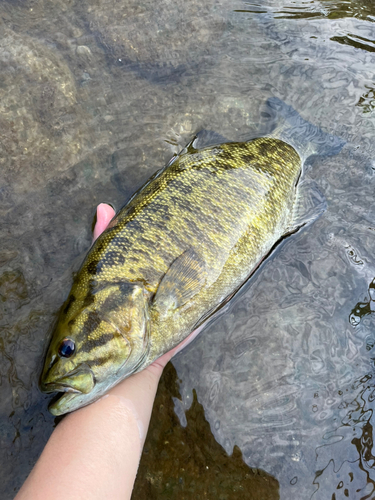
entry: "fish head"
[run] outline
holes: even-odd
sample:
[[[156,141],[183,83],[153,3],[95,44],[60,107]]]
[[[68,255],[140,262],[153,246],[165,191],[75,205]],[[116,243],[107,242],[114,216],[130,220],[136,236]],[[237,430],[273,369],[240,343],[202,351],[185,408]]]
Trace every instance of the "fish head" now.
[[[97,399],[111,387],[135,371],[147,354],[149,345],[149,330],[147,294],[143,286],[137,283],[116,283],[99,287],[90,293],[90,299],[69,299],[63,307],[48,350],[40,382],[41,390],[48,393],[57,391],[63,393],[59,399],[50,405],[50,412],[55,415],[60,415],[86,405]],[[76,297],[79,291],[73,288],[70,296]]]

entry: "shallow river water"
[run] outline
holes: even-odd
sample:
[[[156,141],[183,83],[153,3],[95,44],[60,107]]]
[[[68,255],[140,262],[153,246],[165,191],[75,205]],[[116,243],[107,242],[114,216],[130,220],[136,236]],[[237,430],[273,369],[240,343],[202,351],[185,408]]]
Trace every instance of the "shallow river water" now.
[[[211,130],[231,141],[257,135],[265,101],[273,95],[294,108],[303,118],[346,143],[338,155],[311,159],[305,175],[316,182],[327,201],[327,211],[313,224],[284,240],[222,313],[173,362],[179,382],[179,395],[172,394],[177,426],[187,429],[199,401],[208,424],[205,428],[228,455],[241,456],[250,470],[263,470],[278,482],[274,496],[257,495],[256,490],[233,494],[222,489],[220,495],[207,492],[205,498],[280,498],[284,500],[375,499],[375,455],[373,444],[375,385],[375,262],[373,251],[375,244],[375,141],[375,7],[372,0],[249,1],[230,0],[140,0],[1,0],[0,7],[0,497],[5,500],[11,499],[31,470],[56,422],[47,409],[49,398],[38,391],[38,379],[52,324],[91,241],[91,228],[96,205],[104,200],[119,208],[134,191],[202,129]],[[196,489],[183,490],[182,480],[172,490],[165,475],[148,498],[198,498]],[[204,481],[198,472],[195,481]]]

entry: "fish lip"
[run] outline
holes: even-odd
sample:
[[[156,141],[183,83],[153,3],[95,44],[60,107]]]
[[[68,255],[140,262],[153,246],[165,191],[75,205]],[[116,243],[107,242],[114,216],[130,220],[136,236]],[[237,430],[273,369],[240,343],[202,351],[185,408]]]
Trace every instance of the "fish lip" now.
[[[90,368],[84,365],[81,365],[74,370],[62,376],[56,380],[51,382],[42,382],[40,385],[41,391],[44,393],[51,393],[55,392],[66,393],[70,393],[85,394],[84,391],[74,387],[68,382],[63,381],[77,375],[88,374],[92,375],[93,383],[95,387],[96,381],[94,374]]]
[[[42,392],[47,393],[51,393],[56,392],[65,393],[69,392],[70,393],[81,393],[83,392],[73,388],[67,384],[62,383],[56,382],[52,382],[43,384],[41,387]]]
[[[97,398],[93,399],[79,399],[77,405],[76,398],[85,398],[86,395],[82,393],[79,394],[75,393],[68,393],[58,393],[54,399],[53,398],[48,407],[50,413],[54,416],[60,416],[70,412],[74,411],[83,406],[85,406]]]

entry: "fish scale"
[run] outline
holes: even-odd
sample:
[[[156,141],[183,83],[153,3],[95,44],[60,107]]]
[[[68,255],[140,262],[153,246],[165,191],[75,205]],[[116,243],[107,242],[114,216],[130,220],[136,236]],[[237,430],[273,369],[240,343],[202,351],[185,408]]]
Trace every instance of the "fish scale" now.
[[[97,281],[108,280],[120,275],[127,280],[137,281],[141,278],[145,280],[150,290],[155,292],[161,277],[167,270],[171,262],[181,254],[184,249],[182,245],[199,245],[203,238],[213,252],[212,247],[223,249],[223,245],[234,245],[227,228],[233,230],[241,225],[247,227],[256,210],[249,211],[250,203],[265,194],[268,188],[269,204],[274,206],[273,213],[277,212],[278,196],[283,196],[285,188],[284,170],[288,170],[287,185],[291,186],[299,173],[301,165],[300,158],[290,146],[275,139],[263,139],[249,143],[247,148],[257,157],[257,147],[263,150],[260,162],[260,158],[257,163],[265,173],[265,184],[272,184],[272,174],[276,185],[275,190],[259,185],[253,187],[258,191],[251,190],[251,182],[255,175],[251,169],[252,165],[244,162],[240,154],[223,156],[217,147],[198,154],[201,158],[196,162],[194,152],[170,167],[157,179],[159,186],[149,185],[146,193],[141,192],[131,203],[139,209],[128,215],[129,208],[125,207],[116,218],[116,225],[99,238],[86,265],[82,270],[82,274],[89,276],[87,269],[92,261],[99,261],[103,269],[94,275]],[[125,264],[121,267],[106,265],[107,258],[106,253],[116,251],[129,257],[133,255],[134,261],[142,250],[144,258],[138,260],[138,266]],[[209,231],[206,219],[212,220],[212,213],[220,217],[217,231]],[[189,222],[185,219],[188,205],[191,209],[186,217],[193,218],[196,226],[195,234],[189,228]],[[255,226],[269,223],[270,218],[264,212]],[[271,157],[281,167],[264,170]],[[195,188],[190,195],[180,196],[186,185]],[[238,144],[227,144],[226,148],[243,150]],[[221,169],[217,179],[211,175],[218,170],[218,164]],[[170,203],[171,192],[179,202]],[[168,209],[169,217],[160,208],[160,204]],[[245,172],[249,175],[233,175],[233,172]],[[172,231],[178,234],[179,245],[173,236]],[[226,168],[229,162],[234,165],[230,170]],[[226,210],[223,210],[223,198],[225,196]],[[257,182],[262,181],[261,174],[256,177]],[[215,154],[219,156],[219,161],[214,162]],[[246,215],[240,221],[241,212]],[[265,150],[264,143],[268,146],[270,150]],[[275,152],[275,141],[279,145]],[[136,230],[131,224],[135,220]],[[210,163],[214,163],[215,168],[210,167]],[[212,257],[207,250],[207,258]],[[105,241],[104,249],[100,244]],[[265,151],[269,151],[270,155],[265,155]],[[229,192],[232,196],[232,200],[228,197]],[[100,252],[95,249],[103,248]],[[274,178],[278,174],[279,179]]]
[[[65,413],[93,401],[120,380],[138,371],[178,344],[192,331],[214,313],[245,281],[278,240],[293,227],[293,212],[302,165],[301,158],[292,146],[278,138],[264,137],[243,143],[228,143],[197,150],[191,144],[166,167],[153,176],[115,217],[90,250],[76,278],[67,301],[63,307],[50,346],[42,376],[42,390],[59,390],[66,393],[49,409],[55,414]],[[65,338],[75,344],[75,354],[66,358],[58,353]]]

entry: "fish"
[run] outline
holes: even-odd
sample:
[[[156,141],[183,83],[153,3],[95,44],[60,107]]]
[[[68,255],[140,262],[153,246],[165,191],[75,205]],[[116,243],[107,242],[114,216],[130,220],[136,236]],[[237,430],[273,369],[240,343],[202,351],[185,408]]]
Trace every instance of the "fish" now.
[[[323,150],[338,151],[343,146],[340,141],[304,121],[293,108],[274,98],[267,102],[270,123],[276,115],[283,123],[274,133],[241,142],[226,142],[201,146],[196,137],[164,167],[158,171],[133,195],[91,247],[75,279],[67,300],[63,305],[47,352],[40,382],[41,390],[46,393],[59,392],[61,396],[48,407],[52,415],[59,415],[75,410],[96,400],[123,379],[147,367],[156,359],[180,343],[193,331],[205,324],[243,285],[279,241],[320,216],[326,208],[326,203],[318,188],[303,180],[304,157],[314,154],[325,155]]]

